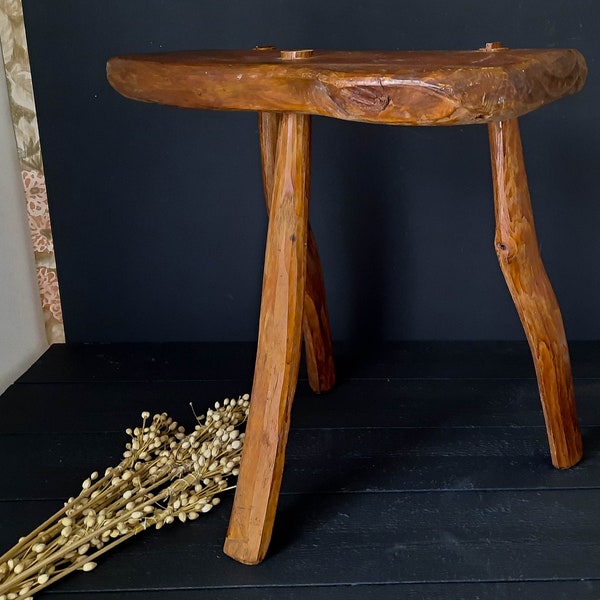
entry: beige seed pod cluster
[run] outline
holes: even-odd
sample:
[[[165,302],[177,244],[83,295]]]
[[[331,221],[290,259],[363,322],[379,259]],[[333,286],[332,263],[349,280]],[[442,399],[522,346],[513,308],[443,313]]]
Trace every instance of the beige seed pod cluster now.
[[[94,471],[83,483],[80,495],[68,499],[63,508],[0,557],[0,600],[28,600],[36,593],[75,570],[90,571],[95,568],[97,558],[115,546],[150,527],[160,528],[176,521],[195,520],[220,502],[218,494],[234,487],[229,480],[238,474],[244,435],[239,428],[247,418],[250,396],[245,395],[236,400],[226,399],[199,417],[193,431],[187,435],[184,428],[165,413],[151,416],[146,410],[142,414],[142,426],[125,430],[130,437],[119,465],[106,469],[103,476]]]

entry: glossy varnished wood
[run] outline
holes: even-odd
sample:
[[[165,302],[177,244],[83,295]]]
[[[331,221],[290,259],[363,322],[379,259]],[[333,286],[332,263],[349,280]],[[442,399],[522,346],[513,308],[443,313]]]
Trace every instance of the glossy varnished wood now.
[[[533,356],[547,429],[553,465],[560,468],[569,467],[578,462],[582,455],[582,443],[577,420],[569,353],[559,306],[540,257],[526,175],[518,123],[516,119],[489,125],[489,131],[495,201],[496,225],[495,247],[501,268],[525,331]]]
[[[584,83],[587,71],[584,59],[578,51],[569,49],[444,51],[413,52],[393,51],[314,51],[309,57],[288,61],[275,49],[184,52],[122,56],[111,59],[107,67],[108,79],[115,89],[129,98],[190,108],[230,110],[292,111],[366,122],[406,125],[445,125],[479,123],[511,119],[580,89]]]
[[[121,94],[134,99],[192,108],[259,111],[264,186],[270,218],[264,272],[258,348],[246,447],[225,548],[228,555],[250,565],[264,559],[271,535],[283,469],[291,405],[296,385],[302,326],[307,343],[307,361],[310,383],[317,392],[333,385],[333,365],[322,275],[315,241],[308,225],[308,194],[310,114],[360,121],[400,125],[445,125],[489,123],[497,223],[496,246],[500,263],[527,335],[534,360],[554,466],[569,467],[581,458],[581,437],[578,429],[568,351],[560,313],[540,258],[536,240],[516,117],[582,88],[587,74],[584,58],[575,50],[507,50],[494,43],[474,52],[350,52],[301,50],[279,52],[271,47],[247,51],[208,51],[115,57],[107,66],[109,81]]]
[[[303,310],[306,274],[309,168],[310,120],[309,116],[285,113],[279,125],[264,270],[256,365],[252,390],[252,405],[249,417],[238,485],[224,551],[241,562],[255,564],[264,558],[271,536],[283,471],[291,408],[298,375],[301,347]]]
[[[307,241],[307,259],[306,278],[303,313],[303,334],[305,343],[306,363],[310,385],[315,394],[330,390],[335,383],[335,372],[330,329],[326,300],[324,280],[316,240],[309,222]],[[259,130],[264,188],[268,211],[270,211],[271,198],[274,184],[274,179],[277,139],[281,117],[281,113],[260,112],[259,117]],[[309,164],[309,156],[304,158]]]

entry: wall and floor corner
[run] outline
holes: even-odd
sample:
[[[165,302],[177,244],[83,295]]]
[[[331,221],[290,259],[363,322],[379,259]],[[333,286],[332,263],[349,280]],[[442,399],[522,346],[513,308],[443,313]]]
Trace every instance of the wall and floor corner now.
[[[43,351],[47,345],[36,280],[34,260],[29,234],[20,167],[17,155],[3,69],[0,73],[0,308],[0,393],[13,382]]]

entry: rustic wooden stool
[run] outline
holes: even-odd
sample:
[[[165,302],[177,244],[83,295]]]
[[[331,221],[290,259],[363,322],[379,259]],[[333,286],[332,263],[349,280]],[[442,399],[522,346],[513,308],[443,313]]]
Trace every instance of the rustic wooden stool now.
[[[305,341],[310,386],[316,393],[330,389],[335,379],[323,281],[317,248],[308,220],[311,115],[394,125],[460,125],[482,123],[488,124],[495,200],[496,228],[495,245],[499,262],[525,331],[534,360],[553,464],[560,469],[574,465],[582,456],[582,443],[578,428],[569,355],[559,307],[540,258],[527,183],[517,117],[568,94],[579,92],[586,78],[586,62],[577,50],[509,50],[494,42],[477,51],[405,52],[278,51],[271,46],[247,51],[207,51],[124,56],[111,59],[107,67],[109,82],[123,95],[133,99],[198,109],[258,111],[264,185],[269,217],[255,375],[243,459],[224,552],[242,562],[252,564],[264,559],[271,536],[283,469],[291,406],[297,381],[302,335]]]

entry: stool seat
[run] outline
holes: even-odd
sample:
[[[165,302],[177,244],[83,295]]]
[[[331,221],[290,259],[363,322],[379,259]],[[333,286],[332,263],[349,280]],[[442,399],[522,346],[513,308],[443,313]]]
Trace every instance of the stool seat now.
[[[113,87],[127,98],[197,109],[272,111],[289,111],[365,122],[404,125],[459,125],[512,119],[568,94],[577,92],[584,84],[587,71],[584,59],[577,50],[565,49],[517,50],[498,48],[469,51],[303,51],[309,54],[291,60],[278,50],[258,48],[254,50],[197,51],[112,57],[107,66],[108,78]]]
[[[269,223],[266,244],[256,360],[251,404],[237,488],[224,551],[241,562],[253,564],[264,559],[272,533],[281,482],[302,344],[304,338],[309,382],[315,393],[329,390],[335,381],[325,290],[316,242],[308,219],[309,195],[311,115],[389,125],[440,125],[487,124],[491,156],[496,228],[494,243],[499,263],[529,343],[537,377],[552,462],[557,468],[569,468],[582,458],[582,439],[578,424],[568,348],[560,310],[540,256],[525,169],[518,117],[540,106],[581,89],[588,73],[581,53],[570,49],[508,50],[493,42],[476,51],[398,52],[276,50],[271,46],[242,51],[206,51],[122,56],[111,59],[106,67],[109,81],[119,93],[134,99],[196,109],[247,110],[258,112],[262,170]]]

